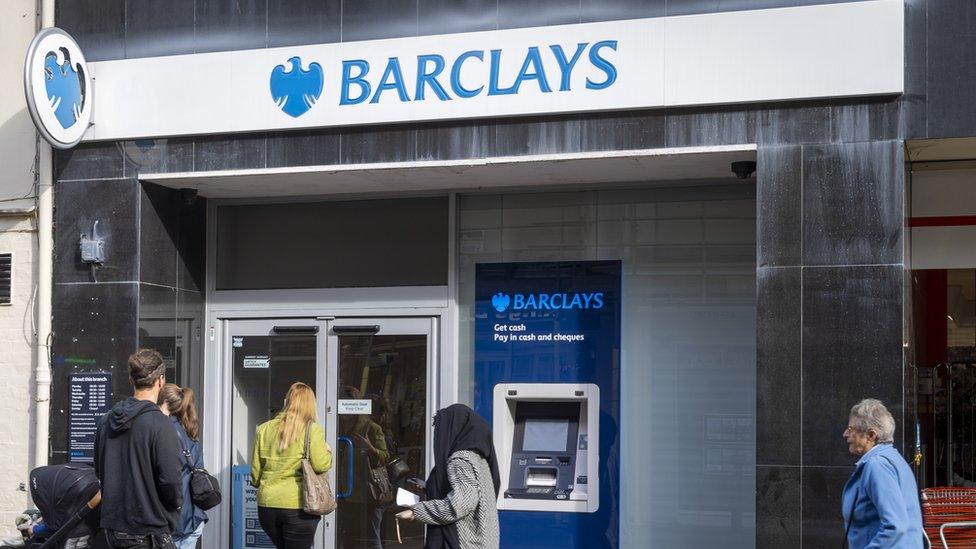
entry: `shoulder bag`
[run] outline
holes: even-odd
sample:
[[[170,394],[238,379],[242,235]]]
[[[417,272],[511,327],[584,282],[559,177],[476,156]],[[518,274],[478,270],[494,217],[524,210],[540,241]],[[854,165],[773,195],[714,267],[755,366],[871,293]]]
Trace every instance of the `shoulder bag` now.
[[[186,461],[187,466],[190,472],[190,481],[189,485],[191,500],[195,506],[205,511],[214,507],[220,503],[222,499],[219,483],[206,469],[194,467],[190,450],[183,446],[182,453]],[[183,441],[181,437],[181,446],[183,445]]]
[[[399,456],[400,452],[398,446],[392,436],[388,432],[384,434],[388,449],[393,457],[386,465],[387,472],[390,481],[394,486],[409,475],[410,471],[409,467],[405,461]]]
[[[387,504],[395,500],[395,493],[386,464],[381,462],[374,464],[368,449],[362,450],[365,455],[367,463],[367,483],[372,501],[379,505]],[[368,427],[369,423],[367,423],[366,428],[359,434],[364,438],[369,438]]]
[[[395,484],[408,476],[410,472],[409,465],[399,457],[394,457],[386,466],[390,481]]]
[[[368,475],[367,479],[371,497],[378,504],[386,504],[395,500],[395,492],[391,483],[387,467],[381,463],[374,466],[367,450]]]
[[[328,480],[328,473],[316,473],[309,460],[311,427],[313,423],[309,422],[306,427],[303,455],[301,460],[302,478],[302,504],[304,512],[313,515],[328,515],[336,509],[337,503]]]

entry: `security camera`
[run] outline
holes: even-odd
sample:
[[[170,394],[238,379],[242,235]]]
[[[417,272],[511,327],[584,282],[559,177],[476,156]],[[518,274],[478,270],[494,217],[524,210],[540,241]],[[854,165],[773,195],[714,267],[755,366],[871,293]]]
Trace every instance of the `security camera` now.
[[[757,165],[755,161],[737,161],[731,163],[731,171],[740,179],[748,179],[756,170]]]

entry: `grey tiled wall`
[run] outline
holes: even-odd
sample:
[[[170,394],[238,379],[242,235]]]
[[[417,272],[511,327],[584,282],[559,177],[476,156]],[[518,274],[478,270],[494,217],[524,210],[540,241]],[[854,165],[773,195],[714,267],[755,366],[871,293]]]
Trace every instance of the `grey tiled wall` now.
[[[904,414],[902,336],[904,322],[903,279],[904,152],[901,140],[869,142],[773,146],[759,149],[757,189],[758,211],[758,272],[757,539],[761,547],[807,547],[839,546],[844,535],[839,498],[854,461],[841,437],[850,405],[865,397],[883,399],[902,426]],[[903,448],[904,429],[896,432],[896,445]]]
[[[59,180],[75,180],[108,177],[136,177],[141,173],[224,170],[273,167],[492,157],[497,156],[752,143],[763,145],[846,143],[844,132],[836,129],[848,124],[861,129],[861,122],[850,123],[845,116],[852,112],[879,126],[874,130],[859,130],[855,133],[872,133],[871,139],[898,139],[904,114],[897,100],[866,100],[844,103],[808,102],[780,105],[769,104],[690,110],[668,109],[614,113],[451,122],[219,136],[201,136],[133,143],[88,143],[57,154]],[[126,153],[140,145],[146,150],[135,156]],[[894,117],[894,122],[877,122],[875,116]]]
[[[202,295],[204,275],[205,201],[200,198],[188,204],[178,192],[121,176],[121,158],[106,149],[98,154],[73,151],[87,160],[77,168],[88,170],[87,174],[114,178],[57,181],[55,188],[55,234],[54,283],[53,403],[51,420],[52,458],[63,460],[67,449],[66,429],[67,376],[77,371],[112,371],[116,395],[131,395],[126,359],[148,336],[176,347],[177,319],[199,319],[202,315]],[[106,262],[94,269],[80,262],[78,235],[91,233],[94,222],[98,220],[98,234],[105,238]],[[184,339],[181,344],[195,353],[183,357],[196,362],[202,358],[194,345]]]
[[[89,60],[99,60],[362,40],[615,20],[849,2],[853,0],[57,0],[57,22],[77,39]]]

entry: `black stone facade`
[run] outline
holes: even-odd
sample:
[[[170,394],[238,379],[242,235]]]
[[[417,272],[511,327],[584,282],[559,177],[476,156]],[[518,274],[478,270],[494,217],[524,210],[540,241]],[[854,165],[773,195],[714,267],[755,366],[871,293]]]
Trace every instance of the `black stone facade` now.
[[[901,97],[489,120],[159,140],[149,152],[129,155],[136,143],[102,143],[79,146],[56,156],[55,378],[51,436],[55,460],[65,452],[66,375],[69,371],[110,368],[116,372],[116,393],[126,394],[125,357],[140,344],[142,310],[172,311],[174,320],[202,309],[205,256],[205,201],[186,202],[177,191],[139,183],[138,173],[489,157],[494,156],[749,143],[758,143],[757,544],[761,547],[838,547],[842,538],[839,497],[852,463],[839,434],[850,403],[869,395],[887,401],[900,422],[905,417],[903,338],[905,323],[905,139],[976,136],[976,64],[967,53],[976,49],[976,4],[965,0],[906,0],[906,93]],[[76,37],[89,60],[100,60],[396,37],[826,3],[815,0],[59,0],[56,24]],[[77,238],[96,218],[110,243],[108,263],[93,275],[77,258]],[[904,427],[895,442],[903,447]]]

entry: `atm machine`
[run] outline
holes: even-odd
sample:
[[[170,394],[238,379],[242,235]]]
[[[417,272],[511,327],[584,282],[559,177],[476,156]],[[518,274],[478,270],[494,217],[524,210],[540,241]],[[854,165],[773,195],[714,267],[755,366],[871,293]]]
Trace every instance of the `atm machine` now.
[[[599,432],[600,390],[596,384],[560,383],[503,383],[495,385],[493,392],[493,433],[498,455],[501,480],[498,509],[507,510],[594,513],[599,509]]]
[[[588,261],[478,263],[475,268],[474,410],[491,422],[501,484],[497,500],[502,549],[608,549],[620,546],[620,416],[621,261]]]

